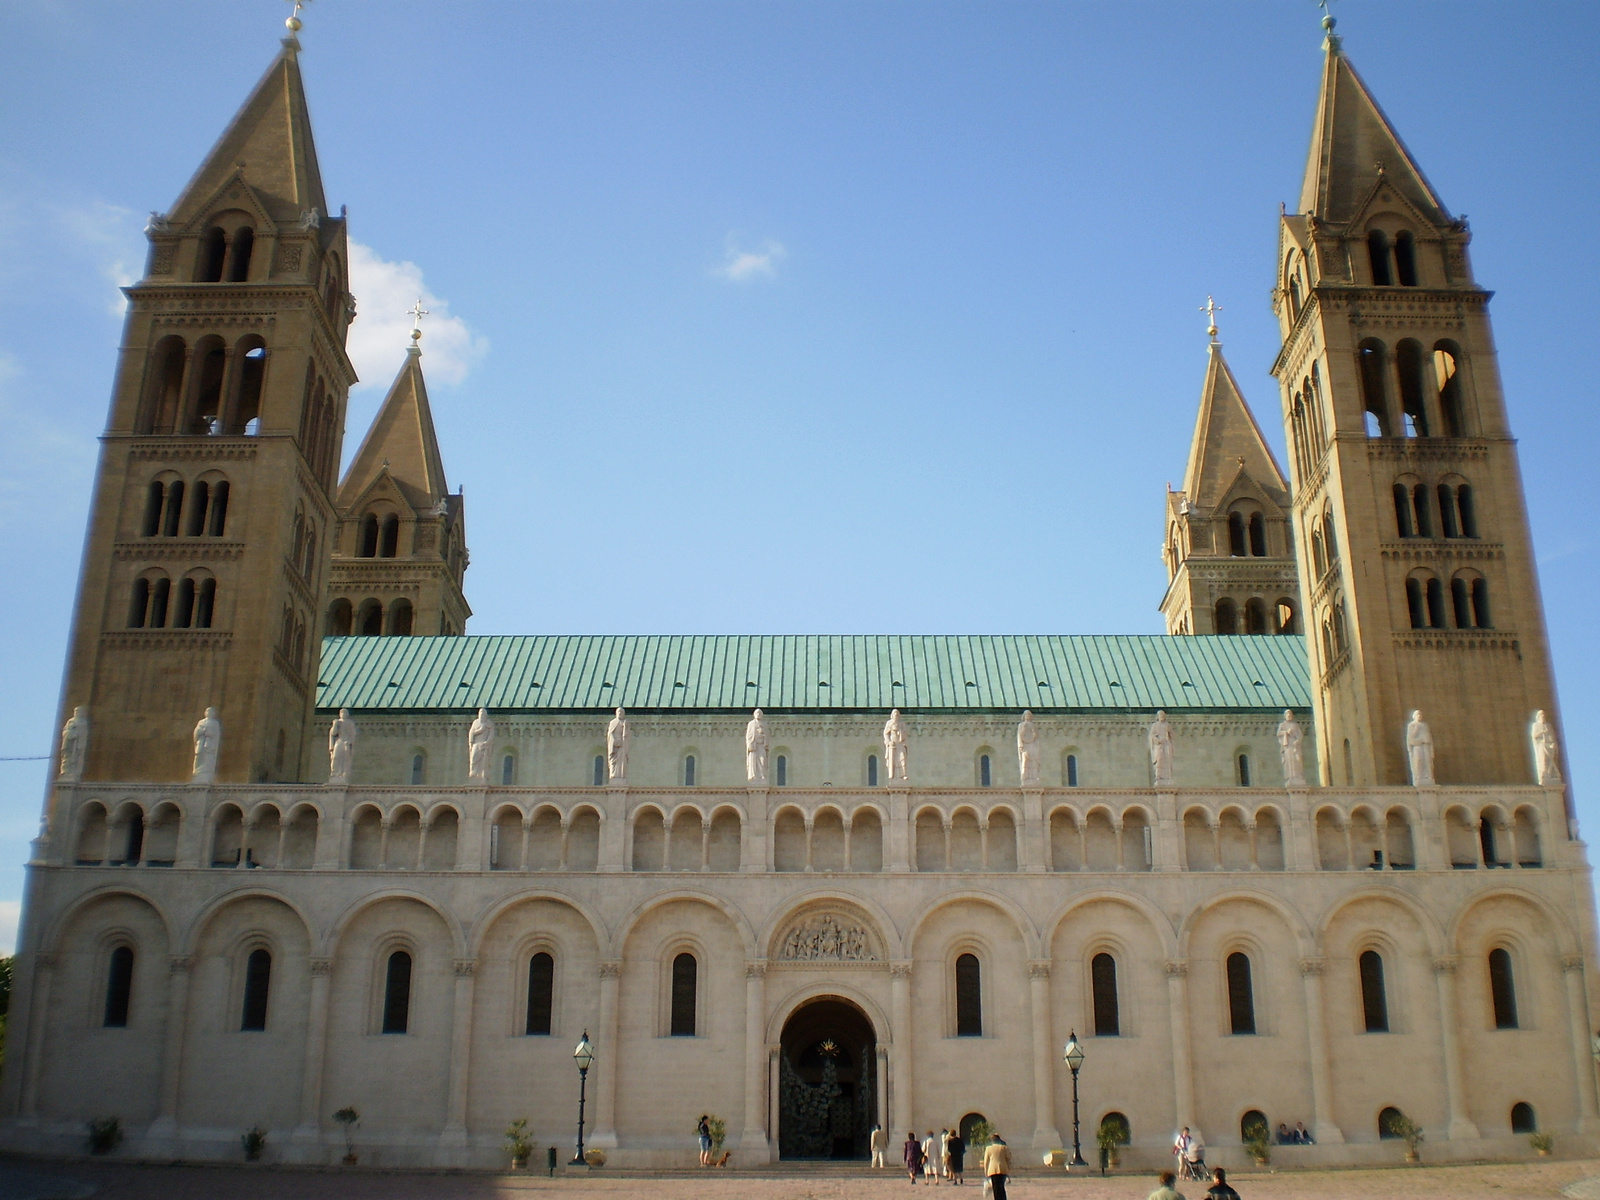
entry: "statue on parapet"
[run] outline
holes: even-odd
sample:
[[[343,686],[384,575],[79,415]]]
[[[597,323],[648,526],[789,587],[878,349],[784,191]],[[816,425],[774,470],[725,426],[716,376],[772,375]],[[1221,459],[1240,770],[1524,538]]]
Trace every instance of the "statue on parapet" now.
[[[496,729],[487,709],[480,707],[468,734],[469,778],[474,783],[488,783],[490,762]]]
[[[1554,726],[1548,719],[1544,710],[1538,710],[1530,731],[1534,752],[1537,782],[1543,786],[1560,784],[1562,780],[1559,758],[1559,748]]]
[[[331,724],[328,736],[328,746],[330,765],[329,784],[345,784],[349,782],[353,765],[354,746],[358,731],[356,724],[350,716],[348,708],[341,708],[337,717]]]
[[[1040,756],[1038,735],[1031,710],[1025,710],[1018,726],[1016,735],[1020,777],[1022,785],[1038,784],[1040,780]]]
[[[1148,732],[1148,743],[1153,785],[1157,787],[1171,787],[1174,782],[1174,744],[1173,733],[1164,710],[1159,710]]]
[[[193,744],[194,752],[191,782],[209,784],[215,780],[223,731],[215,706],[208,706],[203,716],[193,729]]]
[[[888,780],[908,781],[908,733],[901,711],[897,708],[892,710],[883,730],[883,740]]]
[[[61,735],[58,768],[59,779],[71,781],[81,779],[86,766],[89,732],[89,722],[83,706],[76,706],[72,715],[64,724]]]
[[[1434,744],[1430,729],[1423,720],[1420,710],[1414,710],[1404,733],[1412,784],[1416,787],[1431,787],[1436,785],[1434,773]]]
[[[747,782],[765,784],[767,780],[770,740],[762,709],[756,708],[745,730],[745,742]]]
[[[1289,787],[1300,787],[1307,786],[1304,771],[1303,745],[1304,735],[1291,710],[1285,709],[1276,733],[1285,785]]]
[[[606,751],[609,782],[623,782],[626,778],[630,736],[625,708],[617,707],[606,731]]]

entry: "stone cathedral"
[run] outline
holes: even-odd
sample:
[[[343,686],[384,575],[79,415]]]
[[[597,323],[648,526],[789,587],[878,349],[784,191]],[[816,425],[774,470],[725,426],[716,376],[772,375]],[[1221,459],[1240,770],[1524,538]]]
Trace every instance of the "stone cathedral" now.
[[[1213,335],[1187,471],[1164,505],[1165,636],[467,636],[465,502],[449,489],[416,337],[350,469],[338,479],[351,368],[347,225],[326,202],[293,35],[168,212],[151,220],[145,277],[129,288],[126,327],[101,448],[61,702],[59,760],[29,871],[0,1118],[0,1146],[75,1152],[90,1119],[118,1116],[138,1156],[232,1158],[247,1128],[266,1129],[268,1159],[334,1164],[346,1151],[334,1111],[354,1106],[362,1164],[501,1165],[506,1123],[526,1116],[538,1145],[574,1146],[580,1083],[572,1047],[587,1032],[586,1142],[622,1166],[690,1164],[698,1114],[721,1116],[735,1163],[864,1157],[868,1134],[992,1122],[1030,1162],[1072,1141],[1073,1093],[1061,1046],[1075,1032],[1089,1055],[1080,1082],[1083,1141],[1115,1126],[1134,1165],[1165,1164],[1176,1127],[1199,1130],[1215,1163],[1242,1164],[1244,1128],[1304,1124],[1316,1143],[1278,1148],[1280,1163],[1396,1163],[1392,1117],[1410,1116],[1441,1160],[1528,1154],[1529,1131],[1576,1147],[1600,1132],[1591,1032],[1599,1023],[1591,878],[1564,781],[1561,726],[1514,442],[1466,222],[1449,213],[1329,30],[1302,194],[1280,221],[1272,294],[1283,342],[1274,364],[1290,460],[1277,464]]]

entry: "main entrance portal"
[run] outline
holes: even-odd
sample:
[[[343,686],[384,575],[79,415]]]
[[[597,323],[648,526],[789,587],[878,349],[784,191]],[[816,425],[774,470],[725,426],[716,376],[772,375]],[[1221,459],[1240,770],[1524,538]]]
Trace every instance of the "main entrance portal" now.
[[[779,1059],[779,1150],[781,1159],[864,1159],[869,1157],[869,1134],[877,1118],[878,1094],[876,1041],[872,1023],[854,1003],[835,997],[824,997],[808,1003],[790,1016],[782,1032]]]

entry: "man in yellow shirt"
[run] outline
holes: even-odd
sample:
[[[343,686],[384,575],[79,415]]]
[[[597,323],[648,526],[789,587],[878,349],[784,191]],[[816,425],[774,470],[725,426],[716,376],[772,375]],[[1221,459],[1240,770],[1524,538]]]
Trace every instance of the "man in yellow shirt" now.
[[[993,1200],[1006,1200],[1006,1184],[1011,1168],[1011,1158],[1009,1148],[1003,1139],[996,1134],[983,1154],[983,1172],[992,1191]]]

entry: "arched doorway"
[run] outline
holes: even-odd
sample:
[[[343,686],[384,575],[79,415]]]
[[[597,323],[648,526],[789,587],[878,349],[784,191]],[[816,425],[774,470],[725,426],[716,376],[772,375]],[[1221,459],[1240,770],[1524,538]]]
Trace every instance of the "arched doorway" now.
[[[855,1004],[837,997],[820,997],[795,1010],[783,1027],[779,1060],[779,1150],[781,1159],[864,1159],[869,1157],[869,1133],[877,1120],[878,1094],[876,1039],[871,1021]]]

